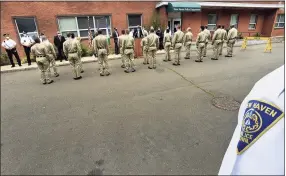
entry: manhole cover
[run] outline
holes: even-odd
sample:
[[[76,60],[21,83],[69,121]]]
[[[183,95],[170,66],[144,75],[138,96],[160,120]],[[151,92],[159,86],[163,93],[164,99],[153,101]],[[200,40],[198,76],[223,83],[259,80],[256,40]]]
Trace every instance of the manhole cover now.
[[[212,99],[212,104],[216,107],[220,109],[226,110],[229,111],[233,111],[239,109],[240,105],[240,103],[234,99],[235,98],[224,96],[226,97],[216,97]]]

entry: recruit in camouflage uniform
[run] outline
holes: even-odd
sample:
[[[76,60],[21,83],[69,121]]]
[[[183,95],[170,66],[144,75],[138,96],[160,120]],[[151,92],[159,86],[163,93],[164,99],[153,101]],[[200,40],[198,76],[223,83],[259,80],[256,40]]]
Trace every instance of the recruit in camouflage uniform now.
[[[165,35],[164,36],[163,43],[165,51],[165,59],[162,61],[168,62],[166,61],[171,61],[170,51],[171,43],[171,36],[169,30],[170,29],[166,29]]]
[[[82,73],[84,73],[83,66],[81,58],[81,54],[79,57],[80,58],[80,62],[79,66],[81,74]],[[80,37],[79,37],[76,38],[80,43],[81,39]]]
[[[142,32],[144,33],[144,37],[141,41],[141,43],[140,43],[142,48],[144,60],[143,64],[145,64],[143,65],[149,64],[149,59],[148,55],[147,46],[146,47],[147,43],[147,35],[148,35],[147,31]]]
[[[173,65],[178,66],[176,65],[180,65],[180,56],[183,43],[184,34],[181,30],[181,26],[179,24],[177,27],[177,30],[174,35],[172,43],[173,47],[175,51],[175,60],[173,64]]]
[[[51,80],[51,76],[49,67],[50,63],[48,57],[47,58],[48,52],[48,51],[46,47],[47,46],[42,43],[40,43],[40,39],[39,38],[35,38],[35,43],[31,48],[31,53],[32,55],[35,59],[39,69],[41,72],[41,82],[44,84],[49,84],[53,82],[53,80]]]
[[[79,41],[75,39],[75,35],[72,33],[67,36],[71,38],[67,40],[63,43],[63,50],[65,55],[68,59],[72,68],[73,73],[75,81],[76,80],[78,80],[82,78],[82,77],[80,74],[80,58],[82,50],[80,45]]]
[[[53,44],[52,44],[47,40],[46,36],[42,35],[44,36],[41,36],[42,40],[42,42],[46,47],[48,52],[47,56],[50,63],[50,68],[48,69],[52,68],[54,72],[54,74],[57,78],[59,76],[56,66],[55,59],[57,56],[53,46]]]
[[[186,49],[186,54],[185,59],[190,59],[190,56],[191,46],[193,34],[191,32],[191,28],[189,27],[188,26],[186,34],[184,35],[184,39],[183,41],[185,42],[183,42]]]
[[[233,52],[233,48],[237,35],[237,29],[233,26],[235,25],[231,25],[231,29],[228,32],[227,39],[226,43],[227,41],[227,55],[224,57],[232,57]]]
[[[149,66],[147,67],[150,69],[156,69],[156,53],[159,47],[159,37],[154,33],[154,29],[152,26],[150,29],[150,33],[147,37],[147,45],[148,55],[150,59],[150,63],[151,62]]]
[[[123,51],[123,41],[125,38],[126,37],[125,30],[123,30],[122,29],[121,34],[118,38],[119,42],[118,40],[118,45],[120,46],[118,46],[120,50],[121,57],[122,63],[121,68],[125,68],[125,63],[126,57]]]
[[[204,33],[205,31],[206,37],[206,42],[203,53],[203,57],[206,57],[207,49],[208,42],[211,40],[211,34],[209,30],[206,28],[209,26],[205,26]]]
[[[131,72],[135,72],[136,71],[134,67],[135,67],[134,60],[134,39],[133,37],[129,35],[129,30],[126,30],[126,37],[123,41],[123,51],[126,57],[125,66],[125,70],[123,70],[127,73]]]
[[[220,30],[221,26],[219,24],[218,27],[214,33],[213,36],[212,40],[213,50],[213,57],[210,59],[214,60],[218,60],[219,56],[220,48],[222,45],[221,45],[223,41],[223,33],[221,29]]]
[[[100,66],[100,76],[108,76],[110,75],[108,62],[109,48],[107,38],[105,35],[102,35],[102,30],[98,30],[98,34],[100,34],[94,38],[92,44],[94,53],[97,53],[99,66]]]
[[[227,32],[224,28],[224,26],[221,26],[221,28],[223,35],[223,41],[221,45],[222,45],[219,52],[219,55],[222,55],[223,45],[224,43],[227,39]]]
[[[199,62],[203,62],[202,59],[203,61],[203,56],[206,45],[207,38],[207,34],[204,31],[204,26],[201,26],[200,29],[201,30],[197,37],[196,44],[198,56],[198,58],[194,61]]]

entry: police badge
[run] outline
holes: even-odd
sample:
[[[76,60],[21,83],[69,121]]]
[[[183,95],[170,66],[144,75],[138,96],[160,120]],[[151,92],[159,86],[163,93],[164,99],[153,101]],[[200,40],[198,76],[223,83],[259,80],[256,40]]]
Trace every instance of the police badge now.
[[[279,108],[272,104],[265,102],[257,100],[250,100],[248,103],[243,119],[242,124],[240,135],[240,138],[237,147],[237,155],[241,154],[246,150],[254,143],[266,132],[273,126],[283,117],[284,117],[284,114]]]

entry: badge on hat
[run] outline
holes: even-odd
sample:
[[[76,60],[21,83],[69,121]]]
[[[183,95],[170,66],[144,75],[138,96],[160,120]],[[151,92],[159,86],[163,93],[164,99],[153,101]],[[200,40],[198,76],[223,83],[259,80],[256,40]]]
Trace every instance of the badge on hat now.
[[[273,104],[262,101],[256,100],[250,100],[247,105],[244,115],[241,128],[240,137],[237,147],[237,154],[239,155],[243,153],[245,151],[253,144],[265,133],[273,126],[282,118],[284,117],[284,113],[277,107]]]

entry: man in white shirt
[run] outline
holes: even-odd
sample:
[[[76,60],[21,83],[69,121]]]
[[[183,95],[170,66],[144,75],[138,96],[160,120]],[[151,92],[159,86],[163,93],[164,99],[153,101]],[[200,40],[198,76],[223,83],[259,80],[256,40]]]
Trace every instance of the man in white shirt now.
[[[23,36],[21,38],[21,44],[23,45],[25,53],[27,58],[28,66],[32,65],[31,64],[30,54],[31,52],[31,46],[35,43],[33,39],[31,38],[33,37],[28,36],[26,32],[23,31]]]
[[[170,31],[168,33],[170,34],[171,37],[171,30],[169,28],[169,26],[167,26],[165,31],[164,32],[164,36],[166,36],[167,32],[168,29]]]
[[[284,175],[284,98],[285,94],[284,79],[284,65],[283,65],[261,79],[257,82],[241,104],[238,116],[238,123],[223,160],[222,164],[220,168],[219,175]]]
[[[9,38],[9,34],[4,34],[3,37],[5,38],[3,42],[2,43],[2,47],[5,48],[6,51],[9,59],[12,66],[10,67],[15,67],[15,65],[13,61],[13,54],[17,60],[19,66],[21,66],[21,61],[17,52],[16,47],[16,42],[13,40]]]

